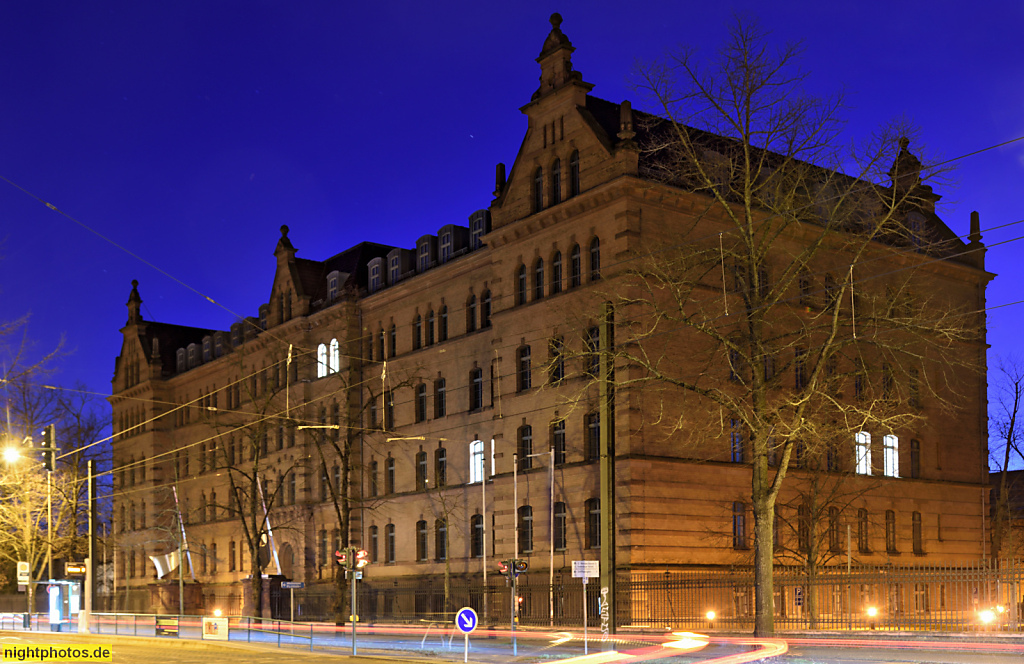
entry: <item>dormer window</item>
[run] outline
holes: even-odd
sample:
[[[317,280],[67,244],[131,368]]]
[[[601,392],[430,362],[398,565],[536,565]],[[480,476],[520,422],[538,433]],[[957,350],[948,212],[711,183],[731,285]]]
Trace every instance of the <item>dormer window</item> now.
[[[265,304],[260,306],[259,311],[259,330],[268,330],[269,306]]]
[[[202,345],[202,354],[203,362],[207,362],[211,361],[212,357],[212,339],[208,336],[203,338]]]
[[[189,369],[193,368],[198,365],[198,352],[197,345],[193,343],[187,347],[187,365]]]
[[[218,358],[223,355],[223,333],[219,332],[214,335],[214,357]]]
[[[418,268],[420,272],[425,272],[430,267],[430,247],[428,243],[424,242],[419,246],[418,257]]]
[[[453,240],[451,231],[447,231],[442,234],[440,240],[440,260],[442,263],[447,262],[451,258],[453,250]]]
[[[370,262],[368,267],[369,273],[369,279],[368,284],[369,292],[373,293],[381,289],[381,259],[377,258]]]
[[[340,281],[339,273],[336,271],[330,273],[327,278],[328,292],[328,301],[333,302],[338,298]]]
[[[396,284],[400,277],[400,263],[399,256],[391,256],[389,263],[389,271],[388,284]]]
[[[178,348],[176,355],[176,368],[178,373],[182,373],[185,372],[187,367],[186,362],[186,352],[184,348]]]
[[[485,210],[480,210],[470,216],[470,242],[469,247],[471,251],[482,247],[482,236],[489,231],[489,213]]]
[[[242,341],[242,336],[241,323],[236,323],[231,326],[230,335],[231,333],[231,343],[232,347],[237,347],[241,345]]]

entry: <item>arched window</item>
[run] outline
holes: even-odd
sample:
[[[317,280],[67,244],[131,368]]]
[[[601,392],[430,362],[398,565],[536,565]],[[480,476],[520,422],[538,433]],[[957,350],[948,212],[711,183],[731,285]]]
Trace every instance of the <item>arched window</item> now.
[[[383,361],[386,359],[385,352],[385,348],[386,334],[383,328],[379,328],[378,337],[377,361]]]
[[[746,507],[744,503],[736,501],[732,505],[732,527],[733,549],[747,549]]]
[[[521,392],[531,389],[532,383],[532,373],[531,350],[530,346],[526,345],[521,347],[517,351],[517,391]]]
[[[434,381],[434,392],[435,418],[438,418],[446,416],[446,382],[444,378],[439,378]]]
[[[415,472],[416,490],[425,490],[427,487],[428,476],[427,475],[427,456],[425,452],[421,450],[416,454],[415,461]]]
[[[857,474],[868,475],[872,475],[871,460],[871,437],[870,433],[863,431],[855,433],[855,469]]]
[[[585,501],[586,523],[586,527],[585,531],[586,539],[586,548],[595,549],[599,549],[601,545],[601,507],[599,499],[593,498]]]
[[[339,343],[337,339],[333,338],[330,343],[329,350],[329,373],[337,373],[340,369],[340,360]]]
[[[482,515],[476,514],[471,517],[470,522],[471,546],[471,557],[478,558],[483,557],[484,533],[484,521]]]
[[[594,237],[590,245],[590,269],[589,278],[591,282],[601,278],[600,245],[599,238]]]
[[[490,290],[485,290],[481,297],[480,327],[483,329],[491,327],[491,310],[492,302]]]
[[[543,208],[543,197],[544,181],[543,168],[538,167],[535,172],[533,190],[533,202],[534,212],[540,212]]]
[[[899,477],[899,440],[897,436],[893,435],[887,435],[883,437],[883,466],[884,476],[889,477]]]
[[[369,549],[368,553],[370,562],[375,563],[379,561],[378,527],[374,525],[369,527]]]
[[[379,492],[378,461],[372,460],[369,466],[369,493],[371,497],[377,496]]]
[[[388,524],[385,528],[385,563],[394,563],[396,559],[395,532],[395,528],[394,524]]]
[[[552,295],[560,293],[562,289],[562,260],[561,253],[556,251],[552,258],[551,273],[551,281],[550,292]]]
[[[385,470],[385,494],[391,494],[395,492],[395,459],[392,457],[388,457],[386,461]]]
[[[519,427],[517,434],[517,446],[518,468],[520,471],[530,469],[532,466],[533,443],[532,428],[529,424]]]
[[[896,521],[895,512],[892,510],[887,510],[885,514],[885,529],[886,551],[890,553],[897,553],[896,527]]]
[[[567,521],[566,504],[563,502],[555,502],[553,510],[554,516],[553,539],[553,548],[557,551],[567,549],[567,526],[566,528]]]
[[[582,282],[581,251],[578,244],[574,244],[570,254],[570,267],[569,288],[579,287]]]
[[[477,317],[477,303],[475,295],[470,295],[466,307],[466,329],[467,333],[472,332],[476,330]]]
[[[427,388],[425,384],[421,383],[416,388],[415,413],[415,420],[417,423],[425,421],[427,417]]]
[[[444,447],[440,447],[435,450],[435,485],[438,487],[444,487],[447,483],[447,459],[446,450]]]
[[[413,350],[417,350],[421,348],[423,335],[422,334],[422,318],[418,313],[413,320],[412,329],[412,346]]]
[[[474,368],[470,374],[469,409],[471,412],[480,410],[482,408],[483,390],[483,374],[481,368]]]
[[[438,328],[438,340],[442,342],[448,340],[448,310],[447,306],[442,306],[439,313]]]
[[[538,258],[535,264],[534,273],[534,292],[533,297],[535,301],[543,298],[545,281],[544,274],[544,262],[542,258]]]
[[[428,346],[435,344],[435,315],[432,309],[428,313],[426,319],[426,335],[425,344]]]
[[[427,522],[424,520],[419,520],[416,524],[416,561],[426,561],[428,557],[428,541]]]
[[[443,519],[435,519],[435,559],[438,561],[445,561],[447,557],[448,541],[447,522]]]
[[[525,505],[518,508],[518,547],[520,553],[527,553],[533,551],[533,511],[530,505]]]
[[[328,352],[326,344],[322,343],[318,345],[317,352],[317,379],[326,376],[328,371]]]
[[[526,266],[521,264],[517,270],[516,277],[516,305],[524,305],[527,301],[527,273]]]
[[[858,550],[862,553],[870,553],[869,530],[869,518],[867,510],[861,507],[858,511],[858,530],[857,534],[858,540]]]
[[[556,205],[561,202],[562,194],[560,159],[555,159],[552,168],[551,191],[551,201],[552,205]]]
[[[578,195],[580,192],[580,171],[579,152],[574,150],[570,157],[569,166],[569,195],[570,197]]]

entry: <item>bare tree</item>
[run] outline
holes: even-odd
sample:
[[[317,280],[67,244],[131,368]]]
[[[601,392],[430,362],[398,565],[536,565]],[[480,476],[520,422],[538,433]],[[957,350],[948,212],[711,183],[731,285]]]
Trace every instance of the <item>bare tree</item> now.
[[[992,527],[992,553],[994,557],[1013,557],[1024,550],[1024,542],[1020,541],[1020,534],[1014,533],[1013,526],[1014,515],[1011,509],[1011,497],[1016,493],[1024,493],[1024,487],[1013,486],[1010,476],[1011,465],[1024,463],[1020,416],[1024,416],[1024,368],[1014,357],[1000,361],[994,381],[994,397],[991,402],[990,426],[992,439],[991,460],[998,474],[994,495]]]
[[[923,180],[934,175],[910,151],[905,128],[886,126],[859,150],[843,153],[839,141],[841,98],[817,99],[802,93],[794,46],[773,53],[758,30],[737,20],[714,66],[705,67],[686,49],[639,71],[641,87],[656,103],[661,117],[639,116],[642,177],[661,183],[661,191],[681,190],[691,212],[674,214],[671,223],[645,222],[646,243],[609,296],[616,308],[615,392],[642,404],[638,412],[659,414],[645,425],[661,430],[682,456],[739,460],[750,465],[750,502],[754,518],[755,634],[773,634],[773,513],[798,442],[815,454],[840,440],[849,447],[856,433],[869,428],[896,431],[924,417],[919,403],[926,397],[931,408],[948,408],[963,375],[974,376],[983,355],[977,344],[980,317],[965,314],[977,304],[955,288],[937,289],[928,264],[965,249],[934,215],[935,196]],[[743,448],[730,450],[729,439],[707,426],[707,414],[743,429]]]

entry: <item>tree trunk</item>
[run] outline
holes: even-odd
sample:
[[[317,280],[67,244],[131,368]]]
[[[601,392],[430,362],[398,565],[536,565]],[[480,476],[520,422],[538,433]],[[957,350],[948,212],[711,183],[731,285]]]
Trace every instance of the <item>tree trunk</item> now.
[[[760,637],[769,637],[774,635],[774,624],[773,545],[774,509],[762,496],[754,505],[754,573],[755,613],[754,635]]]

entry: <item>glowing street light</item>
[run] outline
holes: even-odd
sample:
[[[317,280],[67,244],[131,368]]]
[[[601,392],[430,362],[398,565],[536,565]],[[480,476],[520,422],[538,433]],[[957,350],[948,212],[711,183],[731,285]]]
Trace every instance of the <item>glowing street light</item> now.
[[[995,619],[995,612],[990,609],[986,609],[979,612],[979,618],[982,623],[987,624],[992,623]]]
[[[19,449],[15,447],[8,447],[3,449],[3,457],[5,462],[10,464],[18,461],[21,457],[21,453]]]

